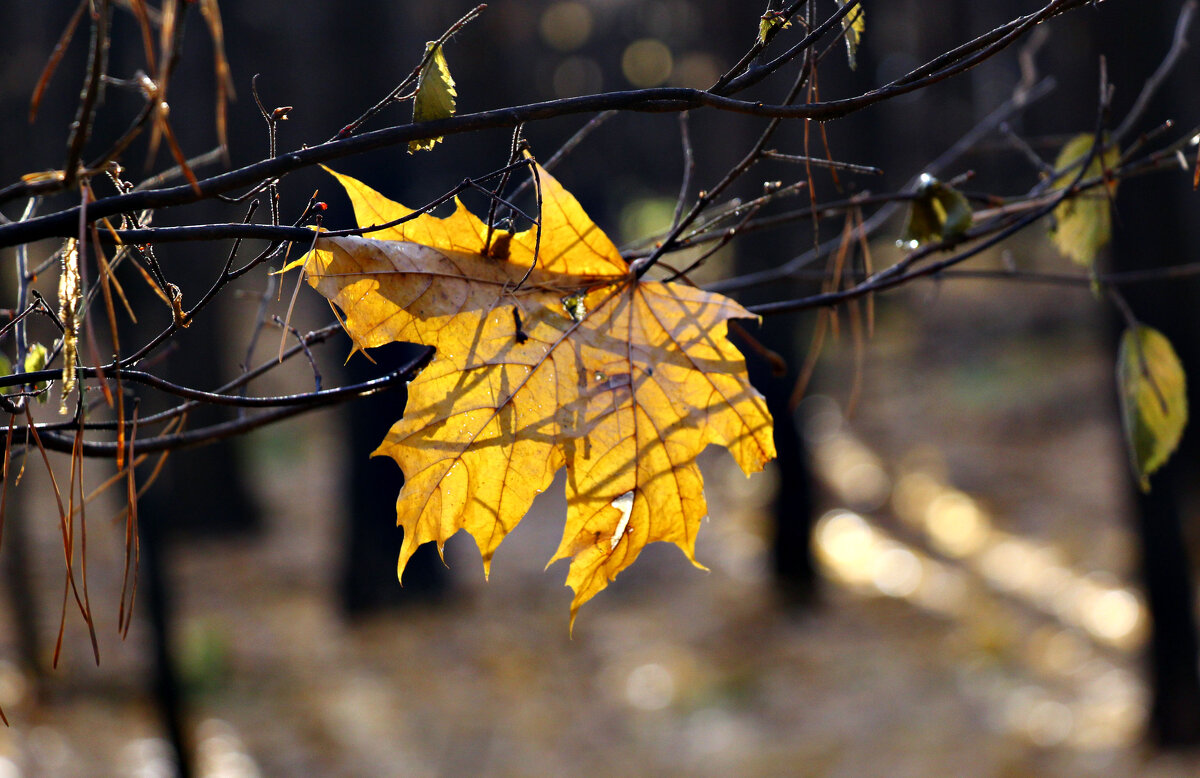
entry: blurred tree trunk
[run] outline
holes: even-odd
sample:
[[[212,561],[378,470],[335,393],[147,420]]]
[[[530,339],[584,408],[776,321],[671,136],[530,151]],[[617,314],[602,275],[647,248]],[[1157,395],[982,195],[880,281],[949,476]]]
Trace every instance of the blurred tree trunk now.
[[[759,359],[751,356],[751,380],[764,394],[775,425],[776,463],[780,476],[780,485],[770,507],[774,532],[771,547],[771,568],[777,587],[787,603],[795,605],[808,605],[814,602],[818,594],[818,578],[813,558],[812,533],[815,509],[811,468],[801,430],[789,405],[791,389],[795,381],[795,370],[782,377],[772,376]],[[770,338],[768,347],[791,345],[787,338]]]
[[[403,589],[397,580],[397,558],[404,531],[396,526],[396,498],[405,479],[394,461],[386,457],[368,458],[369,454],[379,445],[388,425],[401,417],[407,398],[405,388],[395,388],[379,394],[355,400],[348,412],[350,429],[349,512],[345,524],[346,542],[340,581],[340,596],[343,612],[353,617],[410,603],[433,600],[445,593],[447,581],[443,566],[433,544],[426,544],[412,557],[405,571]],[[422,348],[411,344],[395,344],[371,350],[373,363],[357,354],[347,366],[347,381],[354,382],[369,380],[419,354]]]
[[[173,646],[173,596],[168,581],[168,545],[166,539],[168,516],[146,505],[143,500],[143,509],[139,511],[140,565],[141,588],[151,632],[153,662],[152,687],[154,701],[168,741],[174,753],[177,778],[190,778],[194,773],[194,754],[189,736],[189,719]]]
[[[1141,571],[1152,622],[1150,643],[1151,729],[1157,741],[1167,746],[1200,744],[1200,678],[1195,611],[1195,588],[1184,528],[1196,518],[1195,472],[1200,465],[1196,429],[1192,425],[1169,464],[1152,477],[1152,491],[1143,495],[1132,477],[1127,481],[1136,506]],[[1187,238],[1180,220],[1183,198],[1166,191],[1161,180],[1144,187],[1131,180],[1120,195],[1114,245],[1115,269],[1120,270],[1145,269],[1174,263],[1186,247],[1196,242]],[[1195,282],[1181,281],[1165,285],[1123,290],[1135,314],[1170,338],[1192,379],[1189,383],[1189,405],[1200,408],[1195,371],[1200,362],[1200,324],[1194,303],[1200,290]],[[1115,345],[1120,332],[1114,332],[1112,339]]]
[[[1152,621],[1149,655],[1151,702],[1151,735],[1161,746],[1172,747],[1200,745],[1200,670],[1195,611],[1195,586],[1185,533],[1197,515],[1196,471],[1200,464],[1200,434],[1194,420],[1172,460],[1151,479],[1152,491],[1145,495],[1128,479],[1136,504],[1142,578]],[[1122,183],[1115,215],[1113,256],[1116,270],[1147,269],[1175,264],[1192,252],[1200,239],[1194,214],[1196,196],[1182,174],[1171,178],[1133,179]],[[1181,2],[1145,4],[1119,3],[1105,9],[1099,48],[1109,53],[1109,76],[1118,93],[1115,117],[1119,120],[1169,46]],[[1195,300],[1200,299],[1200,281],[1184,279],[1162,284],[1128,286],[1121,290],[1136,315],[1171,339],[1189,375],[1189,405],[1200,408],[1200,318]],[[1188,127],[1197,117],[1179,115],[1180,107],[1189,105],[1195,86],[1184,77],[1194,58],[1178,69],[1152,104],[1137,130],[1146,131],[1169,117]]]

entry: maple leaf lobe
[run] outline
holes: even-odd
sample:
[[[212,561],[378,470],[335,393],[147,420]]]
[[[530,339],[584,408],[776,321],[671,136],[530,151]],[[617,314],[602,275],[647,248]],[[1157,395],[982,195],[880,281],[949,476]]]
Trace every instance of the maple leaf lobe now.
[[[727,447],[746,474],[760,470],[774,455],[771,418],[762,397],[749,384],[742,355],[727,338],[727,320],[753,316],[731,299],[679,284],[637,279],[612,243],[554,178],[539,168],[542,196],[540,249],[535,263],[536,228],[517,233],[494,231],[507,248],[505,257],[483,255],[487,227],[457,202],[450,217],[423,215],[365,237],[320,238],[303,262],[310,284],[343,311],[345,327],[359,350],[398,340],[436,347],[435,359],[410,383],[407,407],[374,454],[394,458],[406,477],[397,502],[397,521],[405,530],[398,571],[423,542],[443,543],[463,528],[477,540],[486,574],[496,549],[562,467],[567,467],[567,521],[554,560],[571,558],[567,582],[575,592],[572,614],[634,560],[649,541],[676,543],[694,564],[695,537],[707,510],[696,457],[711,442]],[[355,180],[335,173],[351,198],[359,224],[379,225],[414,213]]]

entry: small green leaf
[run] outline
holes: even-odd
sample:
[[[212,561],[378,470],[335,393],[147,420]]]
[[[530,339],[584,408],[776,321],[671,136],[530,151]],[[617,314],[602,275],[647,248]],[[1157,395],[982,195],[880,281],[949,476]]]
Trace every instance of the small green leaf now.
[[[972,226],[973,214],[970,205],[965,196],[955,189],[946,184],[938,184],[933,191],[933,204],[942,221],[941,236],[946,239],[962,236]]]
[[[1164,464],[1176,448],[1187,422],[1186,377],[1182,366],[1169,340],[1156,329],[1139,325],[1124,331],[1118,354],[1117,377],[1124,432],[1135,474],[1143,491],[1149,491],[1149,476]]]
[[[1092,188],[1063,201],[1055,208],[1051,237],[1058,251],[1076,263],[1091,269],[1099,249],[1108,243],[1111,237],[1111,223],[1110,200],[1116,194],[1116,182],[1112,181],[1105,187]],[[1052,189],[1062,189],[1070,185],[1079,172],[1070,168],[1090,154],[1094,140],[1093,134],[1085,133],[1074,137],[1065,144],[1059,154],[1054,167],[1057,174],[1053,182]],[[1084,180],[1101,176],[1116,165],[1120,158],[1120,151],[1114,146],[1096,155],[1089,164],[1083,177]]]
[[[30,346],[24,362],[24,372],[33,372],[45,369],[49,358],[49,350],[43,344],[35,343]],[[48,383],[40,382],[35,387],[36,391],[43,392],[37,396],[38,402],[44,404],[48,399],[48,394],[43,391]]]
[[[935,240],[940,233],[940,225],[933,204],[932,198],[919,197],[911,201],[902,235],[896,245],[906,249],[914,249],[922,243]]]
[[[457,95],[454,81],[449,71],[442,48],[431,42],[426,46],[426,55],[432,49],[433,53],[426,61],[419,76],[416,95],[414,99],[413,123],[448,118],[454,115],[456,107],[455,99]],[[443,138],[439,137],[410,141],[409,146],[410,153],[420,150],[430,150]]]
[[[849,66],[852,70],[857,68],[856,54],[865,30],[865,11],[861,3],[841,19],[846,42]],[[839,7],[846,5],[849,0],[837,0]]]
[[[760,27],[758,37],[759,43],[766,45],[780,30],[784,29],[790,25],[790,20],[785,21],[782,12],[778,11],[768,11],[760,17]]]
[[[949,185],[925,173],[921,179],[915,198],[911,202],[903,233],[898,245],[908,249],[915,248],[922,243],[955,238],[964,234],[971,227],[973,216],[971,208],[965,196]]]
[[[45,369],[48,361],[49,353],[47,347],[39,343],[35,343],[30,346],[24,361],[24,372],[35,372]]]

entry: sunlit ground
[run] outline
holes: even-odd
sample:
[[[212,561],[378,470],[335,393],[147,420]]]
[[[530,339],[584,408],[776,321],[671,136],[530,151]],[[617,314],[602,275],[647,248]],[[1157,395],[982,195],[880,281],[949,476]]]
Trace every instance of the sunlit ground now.
[[[558,542],[565,505],[557,483],[497,554],[487,584],[469,540],[446,547],[454,593],[440,605],[419,605],[353,625],[341,619],[334,597],[342,514],[335,462],[346,455],[335,416],[324,416],[254,438],[251,480],[269,511],[264,537],[232,543],[194,542],[174,550],[170,562],[179,611],[175,647],[189,690],[189,722],[203,777],[532,775],[827,776],[1187,776],[1197,767],[1185,758],[1157,755],[1141,743],[1148,709],[1141,660],[1147,628],[1144,606],[1132,582],[1131,542],[1117,485],[1125,474],[1104,398],[1111,365],[1088,340],[994,335],[994,345],[936,357],[903,318],[893,318],[877,337],[867,361],[863,399],[850,422],[842,414],[846,381],[835,353],[825,391],[800,406],[823,496],[813,543],[825,582],[820,607],[795,613],[781,604],[770,581],[768,499],[788,482],[773,471],[746,480],[723,453],[704,457],[710,511],[696,553],[710,571],[695,570],[675,549],[656,546],[583,611],[570,638],[564,565],[542,569]],[[0,731],[0,776],[169,776],[171,761],[151,702],[147,631],[139,621],[124,643],[115,638],[123,532],[99,507],[92,514],[89,574],[103,657],[96,669],[78,613],[68,610],[63,662],[38,682],[19,662],[9,597],[0,600],[0,702],[13,725]],[[62,561],[56,522],[30,522],[41,652],[50,654],[61,610]],[[956,300],[948,286],[935,306],[916,294],[933,331],[954,331],[957,314],[979,320],[1011,304],[987,294]],[[54,516],[37,471],[29,470],[22,491],[39,516]]]
[[[987,510],[972,497],[946,483],[942,466],[927,460],[892,472],[843,426],[834,402],[827,397],[808,399],[813,458],[822,479],[848,507],[830,510],[816,523],[815,547],[826,577],[860,596],[897,598],[937,617],[951,619],[967,634],[1002,629],[1003,622],[1034,616],[1029,635],[1004,649],[1013,665],[1007,672],[989,677],[988,670],[972,661],[963,667],[962,688],[986,704],[990,727],[1044,747],[1061,745],[1078,751],[1103,751],[1133,744],[1143,731],[1147,705],[1140,678],[1129,667],[1129,658],[1143,647],[1147,615],[1137,593],[1108,571],[1075,569],[1055,545],[1034,541],[997,529]],[[878,516],[900,520],[892,530],[884,527]]]

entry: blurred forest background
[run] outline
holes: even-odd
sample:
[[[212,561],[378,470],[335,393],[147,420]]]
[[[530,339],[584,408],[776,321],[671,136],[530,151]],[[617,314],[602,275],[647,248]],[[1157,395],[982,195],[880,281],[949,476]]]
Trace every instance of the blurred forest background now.
[[[460,536],[447,547],[447,569],[429,553],[400,588],[394,581],[396,467],[366,458],[404,407],[398,392],[291,421],[221,446],[177,453],[142,505],[148,544],[136,625],[123,643],[115,632],[124,526],[95,520],[88,561],[103,661],[94,667],[85,627],[69,611],[63,661],[48,668],[60,612],[61,540],[44,474],[29,466],[0,547],[0,704],[13,725],[0,731],[0,776],[172,776],[180,742],[196,776],[635,775],[1193,775],[1198,765],[1185,747],[1200,737],[1192,597],[1173,601],[1182,635],[1156,643],[1138,563],[1143,552],[1171,556],[1162,567],[1183,574],[1196,546],[1186,496],[1166,506],[1136,503],[1122,448],[1112,378],[1115,324],[1086,289],[950,279],[919,284],[881,299],[876,335],[860,356],[847,336],[830,343],[797,418],[812,467],[813,493],[795,469],[744,479],[723,454],[705,462],[711,515],[697,549],[705,574],[672,549],[654,549],[584,610],[569,640],[564,567],[541,571],[559,537],[564,502],[557,484],[500,551],[486,585],[472,543]],[[708,87],[754,40],[762,4],[661,0],[496,0],[446,48],[461,113],[580,94],[661,85]],[[281,150],[322,142],[388,92],[467,5],[399,0],[326,3],[262,0],[221,5],[237,100],[230,109],[230,160],[235,167],[266,156],[266,130],[249,91],[252,75],[266,107],[294,106],[279,136]],[[1031,61],[1057,88],[1009,122],[1048,161],[1066,137],[1095,126],[1100,54],[1106,55],[1116,125],[1167,50],[1182,3],[1110,0],[1041,25]],[[964,75],[827,125],[832,157],[883,169],[881,176],[815,174],[809,188],[826,200],[838,191],[895,191],[1010,96],[1023,75],[1015,47]],[[554,171],[620,246],[669,224],[684,164],[674,115],[613,116]],[[76,3],[11,1],[1,5],[0,184],[60,164],[86,61],[84,34],[69,48],[33,125],[27,121],[30,93]],[[820,67],[821,97],[846,97],[882,83],[1038,5],[1034,2],[867,1],[867,32],[853,72],[839,55]],[[509,131],[450,136],[431,153],[410,155],[401,147],[342,160],[335,167],[412,206],[507,161]],[[1199,242],[1188,177],[1164,175],[1121,183],[1111,261],[1130,267],[1189,260]],[[245,277],[204,331],[193,327],[166,360],[170,374],[191,386],[214,387],[276,350],[278,331],[248,360],[249,331],[268,284],[264,272]],[[212,43],[194,8],[171,92],[173,128],[189,156],[214,148]],[[712,183],[754,143],[766,120],[696,110],[690,120],[699,189]],[[1140,287],[1128,297],[1140,317],[1173,337],[1187,368],[1196,371],[1194,282]],[[970,189],[1022,193],[1039,173],[1004,135],[995,132],[945,174],[976,173]],[[804,224],[735,240],[705,270],[704,281],[783,263],[814,244]],[[158,257],[189,300],[201,295],[227,247],[192,243],[161,248]],[[1184,128],[1200,121],[1189,50],[1144,117],[1145,130],[1171,118]],[[1068,269],[1037,227],[977,261],[984,268]],[[352,226],[348,203],[319,169],[286,177],[282,213],[296,213],[315,189],[329,204],[326,226]],[[768,317],[759,333],[798,369],[810,347],[811,314]],[[328,385],[379,373],[342,341],[316,354]],[[131,76],[143,57],[136,24],[118,11],[110,72]],[[527,126],[534,153],[544,161],[586,121],[576,116]],[[255,394],[307,391],[312,371],[291,364],[254,385]],[[111,88],[100,134],[119,134],[141,100]],[[1182,495],[1195,459],[1188,452],[1155,481],[1158,502]],[[294,324],[303,331],[328,323],[326,303],[302,289]],[[209,202],[156,220],[238,221],[242,213]],[[746,303],[790,298],[817,288],[801,280],[740,293]],[[754,196],[764,180],[797,181],[803,170],[780,163],[757,169],[739,195]],[[876,262],[895,261],[898,220],[875,241]],[[751,364],[763,392],[786,397],[792,383]],[[786,153],[805,153],[799,122],[771,144]],[[408,122],[408,105],[387,109],[367,129]],[[164,654],[153,642],[153,619],[171,635]],[[766,84],[753,97],[777,102],[781,86]],[[1159,682],[1182,692],[1162,710]],[[1153,510],[1168,510],[1169,519],[1139,524]],[[89,485],[112,473],[95,463]]]

